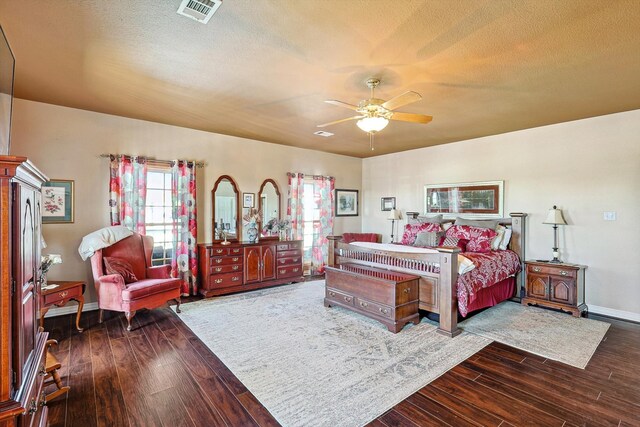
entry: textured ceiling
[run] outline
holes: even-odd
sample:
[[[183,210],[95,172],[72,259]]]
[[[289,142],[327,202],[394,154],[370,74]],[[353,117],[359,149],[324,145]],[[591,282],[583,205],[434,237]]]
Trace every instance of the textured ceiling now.
[[[0,20],[16,57],[16,96],[26,99],[305,148],[362,157],[388,153],[640,108],[640,0],[430,0],[225,0],[207,26],[176,14],[180,0],[1,0]],[[422,94],[423,100],[398,110],[433,115],[433,122],[425,125],[393,121],[376,136],[376,151],[369,151],[367,135],[351,121],[323,129],[336,134],[328,139],[313,135],[317,124],[348,117],[354,112],[324,103],[324,99],[336,99],[355,104],[369,95],[364,81],[370,77],[380,77],[383,83],[375,95],[385,100],[411,89]]]

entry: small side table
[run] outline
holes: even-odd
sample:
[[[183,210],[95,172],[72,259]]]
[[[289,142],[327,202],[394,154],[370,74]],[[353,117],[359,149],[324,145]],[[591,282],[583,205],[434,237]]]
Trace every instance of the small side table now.
[[[588,310],[585,300],[585,271],[587,267],[583,265],[563,263],[557,263],[534,261],[525,261],[526,282],[525,295],[521,302],[522,305],[538,305],[570,312],[573,316],[580,317]]]
[[[71,300],[75,300],[78,304],[78,309],[76,319],[76,327],[79,332],[83,331],[79,324],[84,302],[85,282],[79,281],[51,281],[47,285],[59,285],[55,287],[41,290],[40,326],[42,327],[45,315],[49,310],[53,306],[61,307],[67,304]]]

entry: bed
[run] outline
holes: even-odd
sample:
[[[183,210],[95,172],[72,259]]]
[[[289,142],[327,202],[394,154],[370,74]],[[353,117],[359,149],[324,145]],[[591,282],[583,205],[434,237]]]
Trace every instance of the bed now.
[[[439,323],[438,332],[451,337],[458,335],[461,331],[457,326],[458,312],[464,316],[473,311],[494,305],[517,294],[523,285],[522,263],[525,257],[525,224],[527,213],[511,213],[510,217],[497,220],[498,224],[511,231],[511,238],[507,250],[488,253],[477,253],[463,252],[456,246],[441,246],[434,248],[420,248],[395,244],[383,244],[368,242],[360,242],[342,243],[342,236],[329,236],[329,266],[335,266],[346,263],[359,264],[413,274],[420,277],[419,294],[419,309],[439,314]],[[420,220],[414,216],[409,219],[409,224]],[[473,269],[465,268],[469,263],[473,264]]]

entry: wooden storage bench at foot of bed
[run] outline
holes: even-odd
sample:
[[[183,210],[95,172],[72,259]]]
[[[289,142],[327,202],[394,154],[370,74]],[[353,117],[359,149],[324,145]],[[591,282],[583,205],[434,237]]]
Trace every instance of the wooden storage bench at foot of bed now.
[[[414,275],[382,269],[353,264],[343,264],[336,267],[326,267],[326,287],[324,303],[326,307],[337,305],[357,312],[381,322],[392,332],[397,333],[409,322],[419,324],[418,304],[419,286],[419,277]]]

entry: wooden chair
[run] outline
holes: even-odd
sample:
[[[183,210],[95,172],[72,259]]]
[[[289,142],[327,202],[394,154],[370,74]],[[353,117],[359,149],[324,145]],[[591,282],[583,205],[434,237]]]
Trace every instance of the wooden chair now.
[[[45,368],[46,375],[44,381],[43,388],[51,384],[56,384],[57,390],[48,394],[46,397],[46,401],[50,401],[66,393],[70,390],[70,386],[63,386],[62,382],[59,375],[58,370],[61,366],[57,359],[49,350],[51,346],[59,344],[55,339],[49,339],[46,344],[48,349],[47,350]]]

